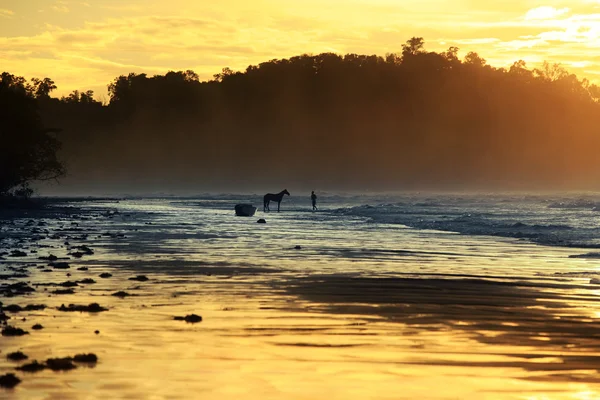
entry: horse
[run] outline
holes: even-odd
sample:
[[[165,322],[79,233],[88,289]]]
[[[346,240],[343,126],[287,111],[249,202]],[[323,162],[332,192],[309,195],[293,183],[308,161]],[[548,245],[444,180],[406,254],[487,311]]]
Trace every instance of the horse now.
[[[269,205],[270,201],[276,201],[278,204],[278,213],[280,210],[280,204],[282,200],[283,196],[287,194],[289,197],[290,193],[286,190],[288,189],[285,189],[279,193],[276,194],[268,193],[264,196],[264,205],[263,210],[264,212],[269,211],[270,211]]]

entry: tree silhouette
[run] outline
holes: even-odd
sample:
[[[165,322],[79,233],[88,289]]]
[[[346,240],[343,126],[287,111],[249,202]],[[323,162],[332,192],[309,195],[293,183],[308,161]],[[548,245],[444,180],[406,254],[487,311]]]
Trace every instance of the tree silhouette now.
[[[0,148],[0,195],[5,195],[12,192],[19,195],[27,195],[32,194],[28,186],[31,181],[55,179],[63,175],[65,171],[62,165],[57,159],[56,154],[60,147],[59,141],[51,135],[57,130],[44,128],[37,111],[36,97],[41,97],[47,95],[51,89],[50,80],[35,80],[33,86],[28,86],[24,78],[15,76],[4,72],[0,77],[0,141],[4,144]]]

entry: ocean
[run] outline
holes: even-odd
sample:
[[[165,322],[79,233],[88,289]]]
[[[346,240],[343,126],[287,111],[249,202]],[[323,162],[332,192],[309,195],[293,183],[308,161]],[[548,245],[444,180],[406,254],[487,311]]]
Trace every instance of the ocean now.
[[[339,399],[490,398],[600,398],[598,367],[600,356],[600,267],[600,194],[442,194],[426,193],[361,195],[317,193],[319,211],[311,211],[310,196],[293,193],[281,202],[281,212],[262,212],[262,195],[221,194],[191,197],[55,200],[56,214],[29,214],[3,221],[0,230],[0,251],[4,250],[0,273],[27,271],[27,278],[6,278],[30,282],[37,292],[17,298],[2,298],[3,305],[45,302],[48,308],[27,315],[27,321],[12,321],[22,327],[37,319],[47,328],[19,338],[3,338],[2,353],[18,348],[40,359],[91,350],[101,359],[95,368],[81,368],[73,372],[24,374],[22,384],[8,394],[14,398],[234,398]],[[109,311],[97,314],[57,312],[60,304],[98,302]],[[79,284],[72,295],[47,295],[62,279],[74,280],[93,276],[95,284]],[[39,256],[63,256],[71,265],[68,272],[44,268]],[[253,217],[236,217],[233,209],[236,203],[250,203],[259,208]],[[201,314],[204,320],[196,325],[173,320],[174,315]],[[76,244],[90,246],[95,254],[78,258],[69,255]],[[14,370],[14,363],[0,360],[0,374]],[[119,289],[133,295],[122,299],[109,295]],[[26,257],[10,257],[14,249],[26,250]],[[150,278],[146,283],[128,279],[140,274]],[[97,278],[101,272],[113,274],[110,279]]]

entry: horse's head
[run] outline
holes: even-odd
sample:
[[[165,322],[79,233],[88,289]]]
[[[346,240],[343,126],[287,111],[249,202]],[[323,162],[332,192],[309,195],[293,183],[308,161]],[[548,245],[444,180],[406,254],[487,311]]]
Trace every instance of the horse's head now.
[[[286,190],[288,189],[284,189],[283,193],[288,195],[289,197],[290,193]]]

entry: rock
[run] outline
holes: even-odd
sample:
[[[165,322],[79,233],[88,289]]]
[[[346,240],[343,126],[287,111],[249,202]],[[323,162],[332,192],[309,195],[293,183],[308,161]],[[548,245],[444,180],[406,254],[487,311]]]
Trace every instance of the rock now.
[[[15,304],[11,304],[3,307],[3,310],[6,311],[10,312],[15,313],[19,312],[23,310],[21,306]]]
[[[114,293],[113,293],[110,295],[117,297],[123,298],[128,296],[132,296],[132,295],[124,291],[119,291]]]
[[[97,336],[100,332],[99,330],[95,330],[94,332]]]
[[[79,271],[87,271],[88,269],[88,267],[80,267],[76,269]]]
[[[55,269],[69,269],[70,267],[70,265],[66,262],[58,262],[56,263],[51,263],[48,265],[52,267]]]
[[[7,325],[7,326],[3,328],[1,332],[2,336],[20,336],[28,334],[28,332],[23,330],[24,329],[14,327],[9,325]]]
[[[108,273],[102,273],[98,276],[101,278],[108,278],[112,277],[112,274]]]
[[[293,248],[297,250],[299,250],[303,248],[299,245],[297,245]]]
[[[67,253],[70,255],[76,258],[80,258],[85,254],[81,252],[73,252],[71,253]]]
[[[75,355],[73,359],[75,362],[88,363],[95,363],[98,361],[98,357],[94,354],[92,353],[88,353],[90,354],[79,354]]]
[[[264,223],[262,224],[266,223],[266,220],[261,218],[262,219],[257,220],[257,223]]]
[[[255,207],[251,204],[237,204],[234,208],[237,216],[252,216],[254,215],[257,208]]]
[[[20,379],[16,377],[13,373],[7,373],[7,374],[0,376],[0,387],[9,388],[9,389],[14,387],[20,383],[21,381]]]
[[[592,278],[589,283],[592,284],[600,284],[600,279],[598,278]]]
[[[16,368],[16,369],[21,371],[33,373],[41,371],[47,368],[44,364],[38,363],[38,361],[34,360],[33,362],[26,364]]]
[[[79,283],[84,284],[92,284],[96,283],[96,281],[90,278],[86,278],[84,279],[79,281]]]
[[[12,352],[7,354],[7,359],[11,360],[12,361],[21,361],[27,359],[29,357],[20,351],[16,351],[18,352]]]
[[[181,320],[185,321],[189,323],[195,323],[200,322],[202,321],[202,317],[198,315],[194,314],[189,314],[184,317],[180,316],[176,316],[175,315],[174,320]]]
[[[44,310],[46,307],[46,305],[42,304],[31,304],[26,306],[22,309],[25,311]]]
[[[74,287],[78,286],[78,283],[73,281],[65,281],[67,282],[63,282],[59,284],[58,285],[58,286],[67,287]]]
[[[13,250],[10,254],[11,257],[23,257],[27,256],[27,253],[24,252],[19,250]]]
[[[67,289],[61,289],[55,290],[50,293],[54,294],[73,294],[76,292],[72,289],[71,288]]]
[[[44,328],[43,327],[41,324],[38,323],[34,325],[33,324],[32,329],[36,330],[40,330]]]
[[[79,305],[71,304],[67,307],[63,304],[57,308],[59,311],[68,312],[90,312],[94,313],[98,312],[107,311],[108,309],[101,306],[97,303],[92,303],[88,305]]]
[[[134,277],[129,278],[129,280],[138,281],[147,281],[150,279],[143,275],[139,275]]]
[[[54,371],[64,371],[71,370],[77,368],[75,364],[73,364],[71,357],[66,357],[62,358],[51,358],[46,360],[46,366],[50,369]]]

